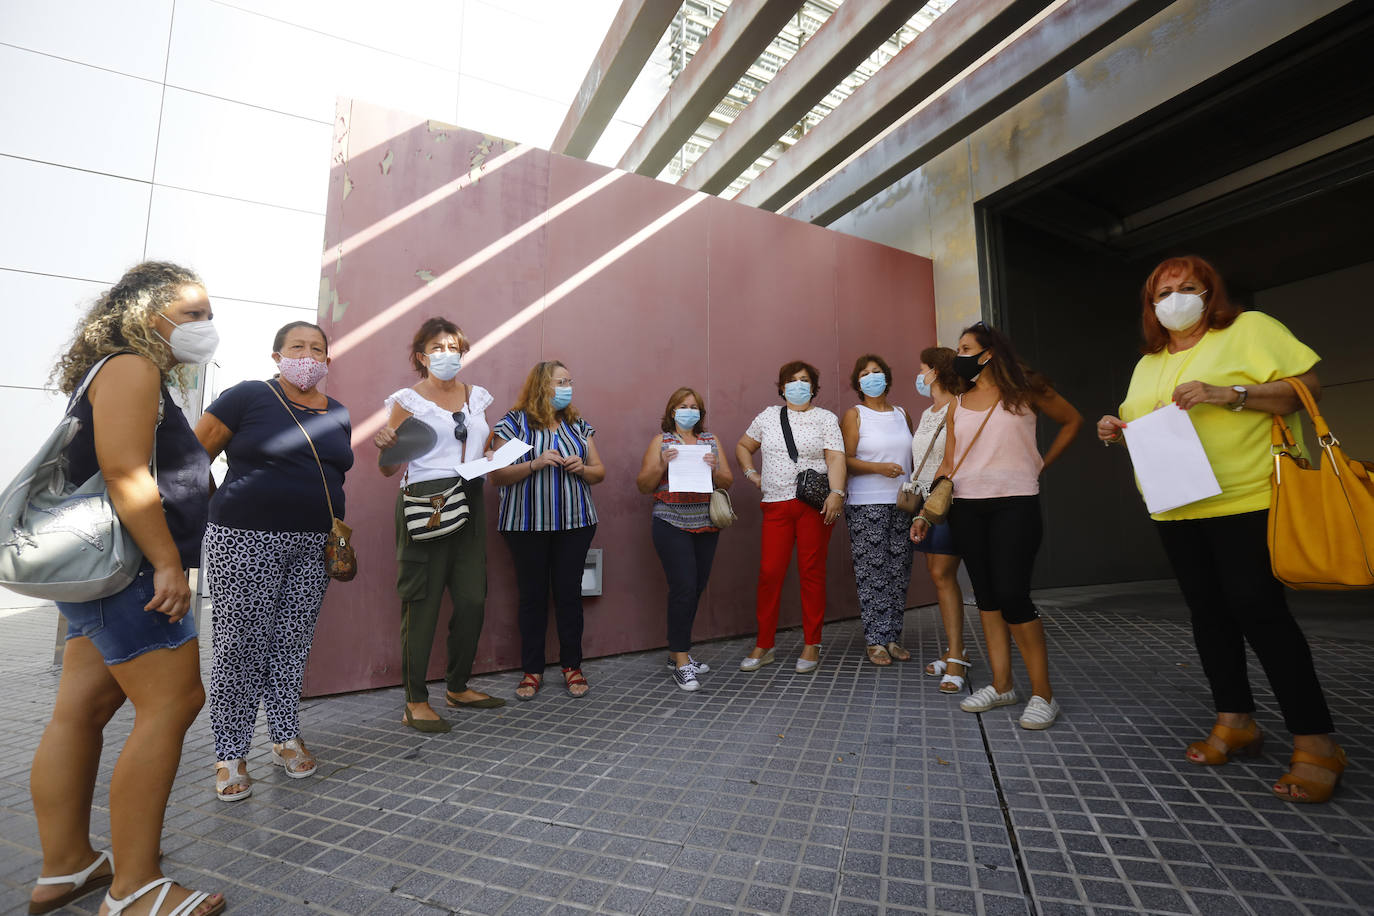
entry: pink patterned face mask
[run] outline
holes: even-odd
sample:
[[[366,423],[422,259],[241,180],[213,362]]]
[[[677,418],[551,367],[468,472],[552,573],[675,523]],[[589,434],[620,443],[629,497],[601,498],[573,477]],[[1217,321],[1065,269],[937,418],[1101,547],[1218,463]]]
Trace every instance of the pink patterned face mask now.
[[[327,364],[308,356],[294,358],[282,357],[278,365],[280,376],[302,391],[308,391],[314,388],[329,372]]]

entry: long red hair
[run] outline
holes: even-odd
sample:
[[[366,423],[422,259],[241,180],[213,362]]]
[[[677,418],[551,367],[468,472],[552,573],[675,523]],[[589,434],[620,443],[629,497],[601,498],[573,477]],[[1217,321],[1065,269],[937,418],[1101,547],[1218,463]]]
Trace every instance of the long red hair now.
[[[1165,259],[1150,273],[1141,291],[1142,312],[1143,352],[1147,354],[1159,353],[1169,342],[1169,332],[1159,321],[1155,313],[1155,294],[1163,275],[1180,270],[1192,276],[1203,287],[1204,311],[1201,319],[1209,330],[1230,327],[1242,310],[1229,299],[1222,276],[1208,261],[1194,254]]]

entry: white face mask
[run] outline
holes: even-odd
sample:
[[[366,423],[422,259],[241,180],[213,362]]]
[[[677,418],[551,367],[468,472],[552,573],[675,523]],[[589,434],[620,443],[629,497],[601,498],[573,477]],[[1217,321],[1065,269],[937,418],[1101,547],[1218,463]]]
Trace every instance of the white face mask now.
[[[1161,325],[1170,330],[1181,332],[1193,327],[1200,319],[1204,311],[1205,304],[1201,295],[1193,293],[1184,293],[1175,291],[1169,294],[1155,304],[1155,314]]]
[[[171,348],[173,356],[179,363],[194,364],[204,364],[213,357],[219,342],[219,337],[211,319],[175,324],[169,339],[163,336],[154,329],[155,333]]]

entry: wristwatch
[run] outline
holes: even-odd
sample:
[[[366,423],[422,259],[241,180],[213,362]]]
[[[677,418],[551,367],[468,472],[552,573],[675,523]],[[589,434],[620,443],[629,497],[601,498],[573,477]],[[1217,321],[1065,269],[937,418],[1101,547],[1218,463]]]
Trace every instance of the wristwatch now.
[[[1239,412],[1244,409],[1248,398],[1248,389],[1243,386],[1232,386],[1232,390],[1238,393],[1238,400],[1229,405],[1229,409],[1234,412]]]

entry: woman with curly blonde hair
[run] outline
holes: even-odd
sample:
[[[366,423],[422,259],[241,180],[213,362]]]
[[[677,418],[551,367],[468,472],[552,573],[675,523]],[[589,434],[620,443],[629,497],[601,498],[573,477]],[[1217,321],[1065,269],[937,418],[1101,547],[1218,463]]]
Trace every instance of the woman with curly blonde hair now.
[[[583,621],[581,577],[587,551],[595,533],[598,519],[589,488],[604,479],[605,471],[594,442],[595,429],[572,406],[573,378],[562,361],[539,362],[529,373],[516,405],[492,428],[496,446],[518,439],[532,447],[517,463],[489,474],[500,489],[499,529],[508,543],[516,567],[519,597],[518,619],[522,645],[522,678],[516,690],[517,699],[531,700],[542,686],[549,593],[552,586],[560,648],[560,662],[569,696],[582,698],[590,688],[581,670]]]
[[[146,896],[154,912],[167,905],[188,916],[210,916],[224,911],[224,897],[187,890],[160,874],[159,844],[166,804],[181,755],[185,733],[205,702],[186,567],[198,567],[208,508],[209,460],[166,386],[184,387],[183,366],[208,361],[217,343],[210,302],[199,276],[172,263],[146,262],[131,269],[97,301],[78,326],[74,340],[53,373],[60,390],[75,396],[69,410],[82,422],[66,453],[71,478],[84,481],[101,472],[121,523],[131,532],[145,559],[133,583],[113,596],[81,603],[57,603],[68,627],[56,705],[34,757],[30,785],[43,853],[43,870],[31,897],[29,913],[48,913],[107,885],[106,910],[118,913]],[[111,776],[109,811],[113,852],[96,852],[90,840],[91,807],[105,725],[128,698],[135,705],[135,722]]]

